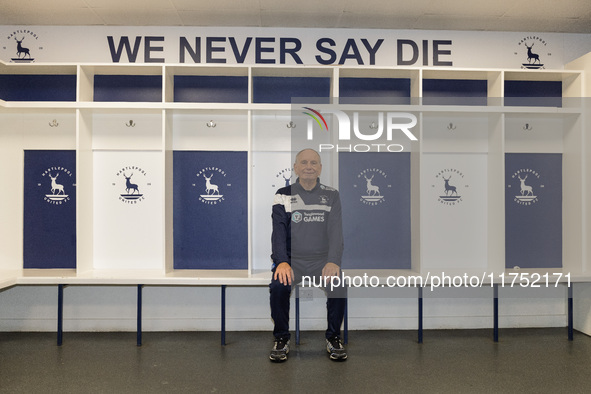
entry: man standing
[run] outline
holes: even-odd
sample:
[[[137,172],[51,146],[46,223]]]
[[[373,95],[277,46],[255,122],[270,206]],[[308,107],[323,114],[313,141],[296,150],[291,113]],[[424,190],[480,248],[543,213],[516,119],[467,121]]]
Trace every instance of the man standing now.
[[[325,289],[327,296],[327,315],[328,327],[325,334],[327,350],[332,360],[345,360],[347,355],[340,337],[340,328],[343,320],[346,304],[346,290],[344,286],[332,288],[330,278],[334,276],[339,276],[343,246],[341,207],[340,197],[338,191],[319,182],[322,166],[320,156],[314,149],[304,149],[297,154],[293,169],[298,178],[294,184],[280,189],[276,192],[272,212],[273,229],[272,236],[272,249],[273,273],[270,288],[271,315],[274,322],[274,333],[275,342],[270,354],[271,361],[286,361],[289,350],[289,318],[291,286],[300,282],[303,276],[310,276],[329,284]]]

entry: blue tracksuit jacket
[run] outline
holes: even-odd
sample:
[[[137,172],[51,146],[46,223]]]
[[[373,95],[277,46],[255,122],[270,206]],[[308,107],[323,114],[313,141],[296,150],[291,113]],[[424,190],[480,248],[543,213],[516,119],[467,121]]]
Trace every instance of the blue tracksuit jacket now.
[[[323,185],[318,181],[316,186],[310,191],[306,191],[299,183],[299,178],[294,184],[280,189],[276,192],[272,212],[273,231],[272,236],[272,252],[273,268],[282,262],[288,262],[296,272],[305,272],[324,265],[328,262],[332,262],[340,266],[343,251],[342,212],[339,193],[336,189]]]

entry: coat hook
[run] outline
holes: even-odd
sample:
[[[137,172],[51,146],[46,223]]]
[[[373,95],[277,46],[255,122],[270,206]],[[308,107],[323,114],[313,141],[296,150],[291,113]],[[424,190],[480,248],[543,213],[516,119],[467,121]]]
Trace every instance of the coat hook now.
[[[529,131],[533,130],[533,127],[528,123],[526,123],[523,128],[523,130]]]
[[[292,121],[291,121],[287,124],[287,128],[291,129],[296,128],[296,124]]]
[[[450,122],[447,126],[447,129],[451,131],[456,129],[457,126]]]
[[[50,123],[49,121],[49,126],[52,127],[58,127],[59,125],[59,124],[56,119],[53,119]]]
[[[369,126],[370,129],[374,130],[378,128],[378,127],[374,121],[373,120]]]
[[[214,128],[218,125],[212,120],[210,120],[207,124],[206,122],[207,127]]]
[[[135,127],[136,125],[133,120],[129,120],[129,122],[125,124],[128,127]]]

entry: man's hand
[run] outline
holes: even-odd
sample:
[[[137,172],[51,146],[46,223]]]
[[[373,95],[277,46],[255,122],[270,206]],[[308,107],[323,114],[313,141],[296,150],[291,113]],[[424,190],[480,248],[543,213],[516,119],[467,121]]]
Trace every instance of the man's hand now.
[[[286,285],[291,285],[294,278],[294,274],[292,269],[290,265],[286,262],[282,262],[276,267],[274,275],[274,279],[276,280],[278,279],[281,284]]]
[[[322,276],[326,278],[327,277],[329,277],[338,276],[340,272],[340,267],[334,263],[330,262],[328,262],[324,267],[322,271]]]

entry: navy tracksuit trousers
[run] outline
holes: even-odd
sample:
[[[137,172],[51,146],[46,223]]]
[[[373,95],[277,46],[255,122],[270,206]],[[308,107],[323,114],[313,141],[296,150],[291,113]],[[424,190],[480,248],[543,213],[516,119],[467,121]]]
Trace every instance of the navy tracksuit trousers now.
[[[272,279],[270,286],[270,298],[271,316],[274,321],[274,328],[273,333],[275,338],[279,338],[290,339],[289,325],[290,297],[292,286],[282,284],[276,279]],[[340,328],[342,324],[346,307],[347,297],[346,286],[340,286],[332,289],[328,280],[328,286],[324,288],[327,296],[327,328],[325,335],[327,339],[336,336],[340,336]],[[302,273],[294,272],[295,279],[292,283],[296,284],[301,282]],[[320,283],[320,277],[321,271],[315,270],[309,276],[316,276],[316,283]],[[303,275],[308,275],[308,273],[303,273]]]

